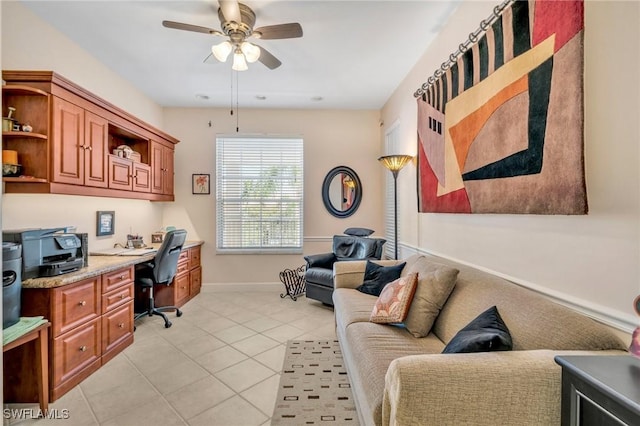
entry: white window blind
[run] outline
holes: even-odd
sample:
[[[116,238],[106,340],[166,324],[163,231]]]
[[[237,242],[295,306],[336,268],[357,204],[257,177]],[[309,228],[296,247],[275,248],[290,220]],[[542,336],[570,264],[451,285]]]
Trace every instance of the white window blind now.
[[[216,162],[217,250],[222,251],[245,252],[301,252],[303,240],[303,139],[297,138],[248,137],[225,136],[216,138]]]
[[[387,241],[384,246],[384,258],[394,259],[395,255],[395,240],[394,205],[394,187],[393,176],[391,172],[385,169],[385,193],[384,210],[385,238]],[[398,152],[399,142],[399,123],[394,123],[385,134],[385,155],[393,154]]]

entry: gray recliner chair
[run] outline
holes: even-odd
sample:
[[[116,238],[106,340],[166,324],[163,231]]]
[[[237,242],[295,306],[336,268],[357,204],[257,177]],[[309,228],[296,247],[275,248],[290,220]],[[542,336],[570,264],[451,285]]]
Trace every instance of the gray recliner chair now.
[[[346,235],[334,235],[332,252],[305,256],[306,264],[305,278],[306,284],[306,297],[317,300],[327,305],[333,306],[332,296],[333,290],[333,264],[338,261],[370,260],[381,259],[383,247],[386,240],[381,238],[370,238],[369,236],[373,231],[361,228],[350,228],[344,231]]]

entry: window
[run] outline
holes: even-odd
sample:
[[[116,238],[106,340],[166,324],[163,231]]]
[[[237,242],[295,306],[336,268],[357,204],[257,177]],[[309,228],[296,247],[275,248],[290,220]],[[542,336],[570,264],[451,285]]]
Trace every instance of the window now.
[[[385,237],[387,241],[384,246],[384,258],[395,259],[395,249],[394,196],[394,183],[392,173],[385,169],[385,194],[384,209]],[[399,123],[395,122],[385,134],[385,155],[389,155],[393,153],[397,153],[399,149]]]
[[[271,253],[302,253],[303,237],[303,139],[297,138],[251,137],[222,136],[216,139],[216,167],[217,249],[222,252]]]

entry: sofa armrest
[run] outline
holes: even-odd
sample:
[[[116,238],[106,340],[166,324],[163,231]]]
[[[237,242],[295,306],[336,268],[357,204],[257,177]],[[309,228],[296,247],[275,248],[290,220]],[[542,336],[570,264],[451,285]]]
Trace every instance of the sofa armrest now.
[[[532,350],[461,354],[440,354],[407,356],[393,360],[386,372],[382,411],[382,425],[416,425],[420,424],[455,425],[461,424],[488,425],[502,424],[517,419],[518,425],[560,424],[561,382],[561,368],[554,360],[555,355],[626,355],[624,351],[566,351]]]
[[[339,261],[333,264],[333,270],[334,288],[356,288],[363,283],[367,260],[360,260],[358,261]],[[379,265],[391,266],[399,263],[395,260],[371,260]]]
[[[324,253],[318,254],[304,256],[304,258],[307,263],[307,269],[314,267],[318,267],[328,269],[332,269],[333,265],[336,260],[336,257],[334,253]]]

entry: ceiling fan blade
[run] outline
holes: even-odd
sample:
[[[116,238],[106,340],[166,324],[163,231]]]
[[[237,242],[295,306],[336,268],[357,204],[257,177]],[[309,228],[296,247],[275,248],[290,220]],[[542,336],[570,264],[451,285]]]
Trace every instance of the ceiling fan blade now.
[[[274,25],[268,26],[260,27],[253,30],[253,35],[261,39],[277,39],[298,38],[303,36],[303,31],[301,25],[298,23],[287,23],[285,24]]]
[[[279,60],[269,52],[265,49],[259,46],[257,46],[260,50],[261,51],[258,60],[270,69],[274,69],[280,66],[281,65],[281,61]]]
[[[242,20],[239,6],[237,0],[219,0],[220,8],[225,21],[234,21],[241,24]]]
[[[163,26],[167,28],[182,30],[195,32],[209,34],[218,36],[222,36],[224,34],[217,30],[205,27],[194,25],[165,20],[162,23]]]

